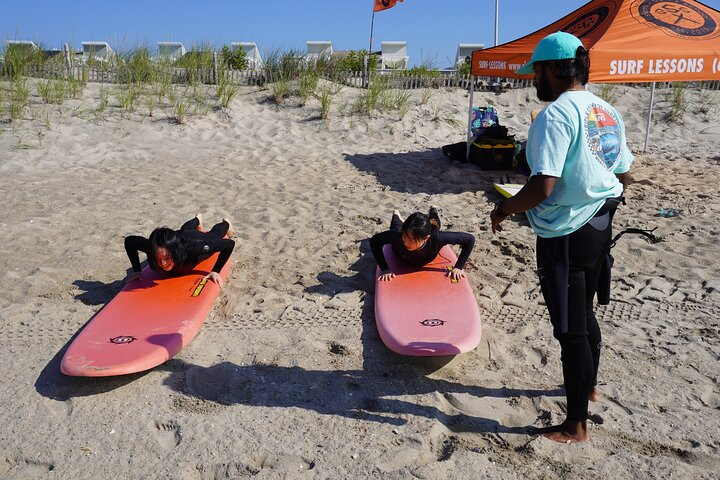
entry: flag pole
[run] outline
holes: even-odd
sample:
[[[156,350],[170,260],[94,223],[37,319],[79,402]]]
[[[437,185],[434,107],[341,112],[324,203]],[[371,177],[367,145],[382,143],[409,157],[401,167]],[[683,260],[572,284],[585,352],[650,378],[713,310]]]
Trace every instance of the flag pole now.
[[[375,17],[374,2],[373,5],[373,10],[371,22],[370,41],[369,49],[368,54],[364,63],[363,82],[363,87],[366,87],[369,83],[369,63],[371,59],[372,53],[373,34],[374,24],[374,15]]]
[[[373,8],[373,10],[371,24],[370,39],[369,54],[373,53],[372,52],[373,35],[374,23],[374,18],[375,12]]]

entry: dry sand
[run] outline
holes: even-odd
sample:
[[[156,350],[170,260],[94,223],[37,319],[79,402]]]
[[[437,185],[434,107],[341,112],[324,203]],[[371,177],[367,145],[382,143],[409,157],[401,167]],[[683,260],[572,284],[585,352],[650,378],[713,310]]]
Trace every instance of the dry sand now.
[[[510,221],[499,237],[489,231],[488,213],[496,199],[492,181],[523,179],[509,172],[488,172],[444,158],[438,147],[463,139],[468,94],[461,90],[438,91],[423,105],[418,91],[405,118],[391,112],[366,119],[344,115],[353,93],[346,89],[336,100],[328,126],[318,120],[319,102],[278,107],[267,101],[268,91],[244,89],[228,108],[177,126],[160,107],[151,118],[144,109],[122,116],[111,96],[109,110],[97,115],[98,86],[90,84],[81,98],[53,108],[34,103],[25,120],[0,124],[0,200],[5,208],[0,231],[0,383],[0,477],[14,479],[168,478],[172,479],[279,478],[448,478],[718,478],[720,467],[720,396],[718,388],[720,345],[720,196],[720,94],[704,109],[705,95],[693,90],[683,124],[666,122],[669,92],[660,92],[649,152],[641,154],[649,91],[621,86],[616,104],[626,121],[637,181],[616,218],[615,227],[655,228],[663,243],[649,244],[643,237],[627,235],[616,245],[612,304],[598,309],[605,345],[600,372],[601,402],[591,404],[590,443],[565,446],[526,434],[526,428],[563,420],[565,407],[558,346],[553,338],[534,272],[534,235],[523,217]],[[120,289],[129,265],[121,242],[127,234],[147,234],[158,225],[177,226],[200,211],[209,223],[229,215],[239,232],[230,279],[198,337],[171,361],[144,374],[108,379],[67,378],[59,373],[59,361],[71,337]],[[389,353],[378,337],[373,318],[374,264],[366,239],[387,225],[392,210],[425,210],[431,203],[440,206],[445,228],[473,232],[478,241],[466,269],[484,318],[484,339],[475,351],[450,359],[409,359]],[[498,94],[478,93],[476,104],[495,104],[504,122],[519,139],[526,137],[530,111],[539,106],[532,88]],[[681,211],[672,219],[655,215],[663,207]]]

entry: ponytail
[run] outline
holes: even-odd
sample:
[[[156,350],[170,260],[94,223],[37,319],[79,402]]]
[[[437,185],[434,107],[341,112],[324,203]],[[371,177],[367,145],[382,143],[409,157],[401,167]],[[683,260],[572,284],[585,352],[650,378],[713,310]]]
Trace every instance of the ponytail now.
[[[582,45],[577,47],[575,57],[571,59],[561,60],[555,60],[558,70],[557,77],[570,83],[579,82],[583,85],[587,84],[589,80],[590,62],[589,52]]]
[[[402,232],[414,240],[421,240],[430,235],[432,231],[439,229],[440,225],[435,219],[430,219],[428,215],[420,212],[416,212],[407,217],[402,227]]]

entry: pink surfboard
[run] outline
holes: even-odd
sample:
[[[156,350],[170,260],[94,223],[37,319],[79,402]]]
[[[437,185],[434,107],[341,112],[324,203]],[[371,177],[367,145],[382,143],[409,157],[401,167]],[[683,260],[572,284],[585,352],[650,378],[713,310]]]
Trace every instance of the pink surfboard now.
[[[95,377],[121,375],[145,371],[163,363],[175,355],[196,336],[220,292],[219,285],[202,279],[212,269],[217,257],[217,253],[198,264],[192,273],[180,276],[172,276],[154,271],[147,267],[142,272],[142,279],[129,282],[85,327],[70,345],[61,362],[61,371],[68,376],[91,376]],[[221,277],[226,280],[229,272],[230,260],[221,271]]]
[[[479,343],[481,336],[481,320],[477,303],[467,277],[454,284],[447,275],[449,267],[453,266],[458,258],[449,246],[444,246],[432,262],[421,268],[410,268],[401,264],[394,256],[390,245],[384,245],[384,253],[390,269],[396,276],[390,281],[376,281],[375,310],[376,322],[381,338],[387,347],[399,354],[411,356],[430,356],[453,355],[473,350]],[[381,274],[378,267],[376,279]]]

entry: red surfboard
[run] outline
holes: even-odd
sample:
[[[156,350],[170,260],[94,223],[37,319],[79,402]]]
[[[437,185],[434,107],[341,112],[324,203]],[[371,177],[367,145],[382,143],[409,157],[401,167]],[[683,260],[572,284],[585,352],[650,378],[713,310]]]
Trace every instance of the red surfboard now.
[[[467,278],[452,283],[447,274],[458,259],[449,246],[444,246],[433,261],[421,268],[412,268],[402,265],[394,256],[390,245],[384,245],[384,254],[390,269],[397,276],[389,281],[376,281],[375,308],[376,323],[381,338],[387,347],[399,354],[411,356],[431,356],[454,355],[472,350],[479,344],[481,336],[481,320],[477,303]],[[376,278],[381,275],[378,267]]]
[[[217,253],[198,264],[191,274],[176,276],[154,271],[147,267],[142,271],[142,279],[129,282],[85,327],[70,345],[61,362],[61,372],[70,376],[92,376],[97,377],[129,374],[145,371],[163,363],[175,355],[196,336],[220,292],[219,285],[203,278],[213,267],[217,258]],[[220,274],[223,280],[227,279],[230,264],[228,260]]]

